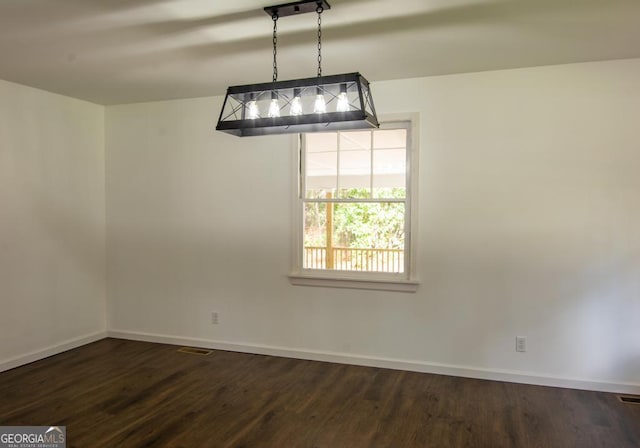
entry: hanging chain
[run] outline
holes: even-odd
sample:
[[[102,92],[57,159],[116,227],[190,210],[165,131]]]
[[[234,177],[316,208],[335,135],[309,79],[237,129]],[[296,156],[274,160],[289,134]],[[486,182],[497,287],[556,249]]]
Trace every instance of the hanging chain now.
[[[322,76],[322,70],[321,66],[322,58],[322,54],[321,52],[322,48],[321,37],[322,39],[321,20],[321,15],[323,11],[323,7],[319,4],[316,10],[318,17],[318,47],[317,45],[318,51],[318,71],[317,76],[320,77]]]
[[[278,14],[274,13],[272,16],[273,24],[273,82],[276,82],[278,77],[277,58],[277,28]]]

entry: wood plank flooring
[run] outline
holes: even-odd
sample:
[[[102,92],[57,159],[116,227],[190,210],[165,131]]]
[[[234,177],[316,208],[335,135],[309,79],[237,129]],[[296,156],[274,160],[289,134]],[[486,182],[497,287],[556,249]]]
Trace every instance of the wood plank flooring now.
[[[67,425],[68,447],[96,448],[105,447],[275,447],[279,448],[300,447],[358,448],[363,447],[546,447],[640,447],[640,406],[620,403],[614,394],[515,384],[219,351],[203,356],[179,353],[176,346],[111,339],[107,339],[0,374],[0,425]]]

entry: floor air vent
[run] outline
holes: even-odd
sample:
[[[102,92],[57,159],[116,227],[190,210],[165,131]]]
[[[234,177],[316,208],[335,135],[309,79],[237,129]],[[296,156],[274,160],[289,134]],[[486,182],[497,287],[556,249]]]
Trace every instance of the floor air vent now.
[[[178,350],[178,352],[179,352],[196,355],[206,356],[211,354],[212,350],[203,349],[199,348],[187,347],[183,347]]]
[[[638,396],[618,396],[619,400],[623,403],[630,404],[640,405],[640,397]]]

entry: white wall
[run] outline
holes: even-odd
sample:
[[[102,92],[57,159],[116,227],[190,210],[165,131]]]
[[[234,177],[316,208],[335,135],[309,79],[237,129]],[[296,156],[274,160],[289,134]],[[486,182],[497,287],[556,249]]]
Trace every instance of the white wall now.
[[[107,182],[108,286],[110,329],[114,335],[233,348],[243,350],[411,368],[420,370],[596,388],[640,391],[640,125],[640,59],[501,71],[375,83],[373,89],[379,114],[417,112],[421,113],[420,168],[419,291],[411,294],[290,286],[288,280],[291,240],[291,137],[281,136],[241,139],[213,131],[222,97],[107,107]],[[515,335],[528,337],[528,353],[515,353]],[[210,324],[210,311],[220,312],[220,325]]]
[[[106,330],[104,132],[104,107],[7,82],[0,81],[0,371],[103,336]]]

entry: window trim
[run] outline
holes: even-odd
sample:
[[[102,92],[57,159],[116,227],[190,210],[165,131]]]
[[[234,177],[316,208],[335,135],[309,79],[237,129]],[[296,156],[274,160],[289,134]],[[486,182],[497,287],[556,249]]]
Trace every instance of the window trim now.
[[[408,202],[406,200],[405,240],[405,272],[400,274],[392,273],[341,271],[306,269],[302,268],[303,230],[303,210],[302,147],[302,134],[296,134],[292,141],[292,161],[293,183],[292,190],[293,240],[291,257],[292,263],[292,270],[288,277],[291,285],[377,290],[384,291],[415,292],[419,284],[416,274],[418,214],[418,166],[419,146],[418,133],[419,115],[415,113],[384,115],[380,117],[380,129],[397,128],[397,123],[408,123],[407,154],[407,174],[409,178],[407,185]]]

